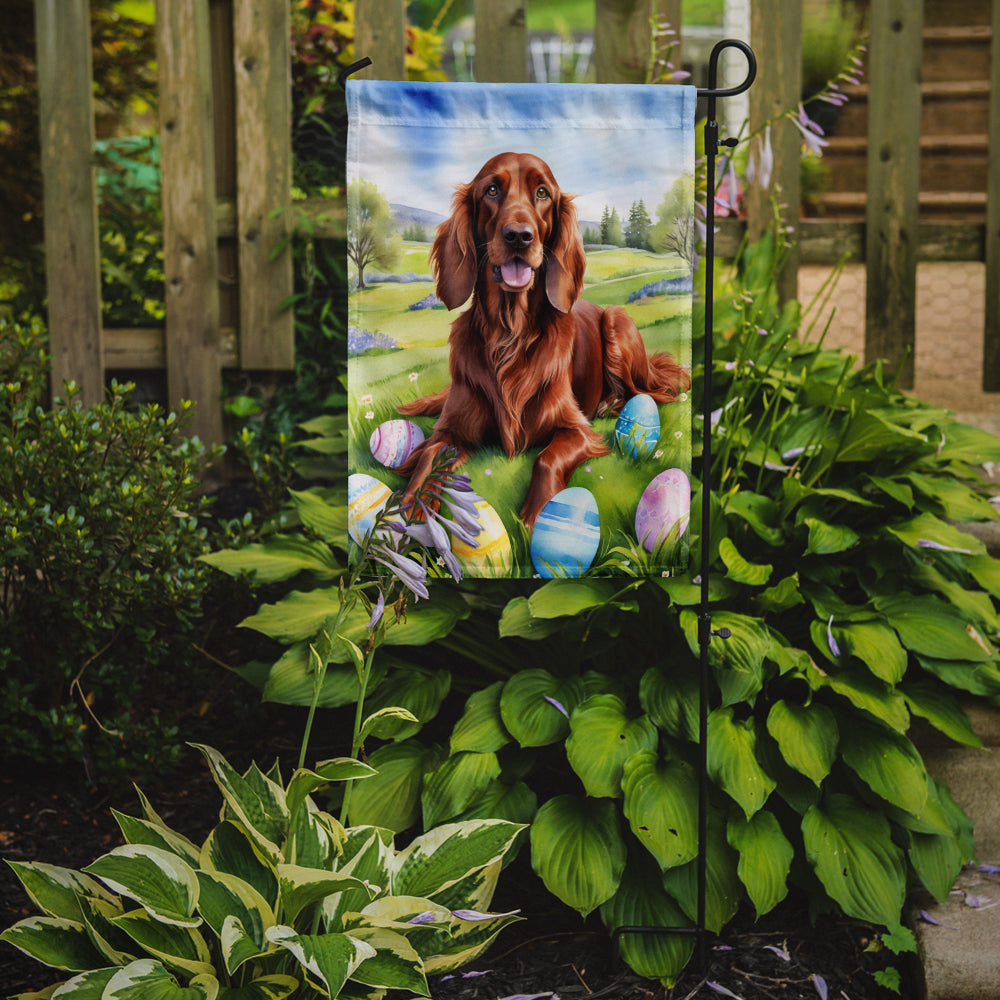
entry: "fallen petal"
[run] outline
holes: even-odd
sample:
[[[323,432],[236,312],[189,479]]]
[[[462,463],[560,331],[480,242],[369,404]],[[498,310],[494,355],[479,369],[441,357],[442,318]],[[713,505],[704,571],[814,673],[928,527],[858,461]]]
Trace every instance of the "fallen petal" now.
[[[811,977],[812,981],[817,993],[822,1000],[827,1000],[828,994],[828,988],[824,978],[814,973]]]
[[[720,984],[712,981],[707,981],[705,985],[715,992],[725,996],[735,998],[735,1000],[743,1000],[739,996]]]
[[[768,950],[772,952],[784,961],[786,962],[790,961],[790,954],[783,948],[772,945],[765,945],[763,950]]]

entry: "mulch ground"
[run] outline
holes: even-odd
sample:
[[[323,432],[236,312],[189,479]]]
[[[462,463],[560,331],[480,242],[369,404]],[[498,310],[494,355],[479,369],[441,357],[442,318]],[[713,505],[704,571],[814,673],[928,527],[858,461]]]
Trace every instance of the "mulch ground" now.
[[[499,1000],[507,997],[572,1000],[686,1000],[734,996],[749,1000],[829,997],[834,1000],[886,1000],[894,995],[875,984],[873,974],[891,964],[903,972],[902,997],[919,994],[903,963],[884,952],[867,950],[873,941],[872,929],[854,921],[825,918],[812,927],[802,901],[788,901],[756,925],[750,915],[741,913],[720,937],[705,939],[703,968],[689,967],[672,990],[636,976],[619,960],[595,916],[585,922],[546,893],[523,855],[503,873],[494,906],[499,911],[519,908],[526,919],[502,932],[492,948],[470,967],[448,978],[431,977],[434,1000]],[[112,796],[89,790],[69,776],[7,775],[0,779],[0,859],[36,860],[73,868],[80,868],[123,841],[110,807],[138,816],[136,796],[125,791]],[[148,794],[154,806],[168,824],[198,841],[213,824],[221,800],[198,754],[191,767]],[[0,995],[37,990],[63,978],[5,944],[0,944]],[[34,912],[9,867],[0,864],[0,927],[6,927]],[[239,747],[220,745],[236,764],[240,759]]]

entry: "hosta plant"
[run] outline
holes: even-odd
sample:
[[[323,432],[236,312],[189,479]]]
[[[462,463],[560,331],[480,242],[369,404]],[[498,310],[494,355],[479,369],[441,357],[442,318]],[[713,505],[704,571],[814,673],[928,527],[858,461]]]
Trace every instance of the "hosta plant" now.
[[[224,802],[218,823],[200,846],[167,826],[141,794],[142,818],[115,813],[126,841],[79,872],[42,863],[10,863],[40,913],[6,929],[0,938],[64,974],[63,983],[35,996],[85,1000],[277,1000],[287,997],[380,998],[393,988],[428,997],[427,975],[453,969],[476,957],[517,914],[488,912],[501,865],[522,827],[500,820],[446,824],[397,850],[391,831],[373,826],[346,827],[317,807],[312,794],[330,782],[369,779],[374,770],[353,758],[340,758],[297,770],[286,784],[275,767],[266,773],[254,765],[241,775],[216,750],[201,746]]]

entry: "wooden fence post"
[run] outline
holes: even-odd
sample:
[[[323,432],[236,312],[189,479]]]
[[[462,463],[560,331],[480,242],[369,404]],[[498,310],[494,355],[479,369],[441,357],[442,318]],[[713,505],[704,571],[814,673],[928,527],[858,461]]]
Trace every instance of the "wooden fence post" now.
[[[282,305],[293,292],[290,219],[292,159],[289,123],[291,117],[290,10],[287,0],[260,0],[235,3],[233,11],[234,62],[236,91],[237,208],[240,301],[239,320],[240,365],[246,369],[293,369],[295,364],[293,311]],[[275,256],[275,248],[284,241],[286,247]]]
[[[164,225],[164,265],[166,281],[166,349],[168,400],[173,405],[183,398],[198,403],[191,430],[204,441],[217,444],[223,440],[220,379],[218,266],[209,17],[207,0],[160,0],[157,6],[156,30],[159,83],[162,190]]]
[[[652,34],[654,22],[667,19],[680,38],[680,3],[676,0],[595,0],[595,46],[594,57],[597,83],[646,83],[650,69],[650,59],[653,43]],[[675,67],[680,68],[675,57]]]
[[[990,392],[1000,391],[1000,0],[993,0],[992,12],[991,73],[990,91],[986,234],[985,247],[986,279],[983,378],[983,390]]]
[[[915,368],[916,276],[919,216],[919,182],[923,0],[871,0],[870,17],[866,262],[867,266],[865,360],[885,359],[894,369],[900,368],[900,388],[912,388]]]
[[[52,356],[51,384],[53,395],[63,395],[63,381],[75,381],[80,388],[80,400],[88,406],[100,402],[104,394],[103,352],[101,335],[100,267],[94,158],[93,85],[89,0],[35,0],[41,153],[44,187],[44,220],[50,352]]]
[[[405,28],[406,24],[405,0],[355,0],[355,57],[359,59],[366,56],[372,59],[373,65],[359,72],[356,76],[387,80],[405,80]]]
[[[527,78],[527,42],[525,0],[475,0],[474,7],[475,33],[475,48],[474,77],[479,82],[525,82]]]
[[[754,132],[772,119],[797,106],[801,98],[801,62],[802,6],[799,0],[760,0],[751,6],[751,40],[760,69],[754,85],[749,91],[750,131]],[[791,121],[780,117],[771,127],[774,166],[768,186],[764,189],[757,178],[746,195],[749,239],[754,240],[762,237],[775,218],[773,202],[779,203],[779,225],[794,228],[793,243],[777,280],[780,301],[796,299],[798,292],[798,272],[801,255],[799,243],[800,167],[802,135]],[[734,122],[727,131],[734,134],[740,123]]]

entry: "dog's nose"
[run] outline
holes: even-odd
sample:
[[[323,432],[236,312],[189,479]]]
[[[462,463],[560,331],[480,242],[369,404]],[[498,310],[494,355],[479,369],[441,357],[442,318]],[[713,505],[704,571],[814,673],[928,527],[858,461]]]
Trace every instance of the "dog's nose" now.
[[[502,232],[503,238],[506,245],[512,248],[521,248],[526,247],[532,243],[534,238],[534,234],[533,230],[529,225],[523,224],[510,224],[503,227]]]

